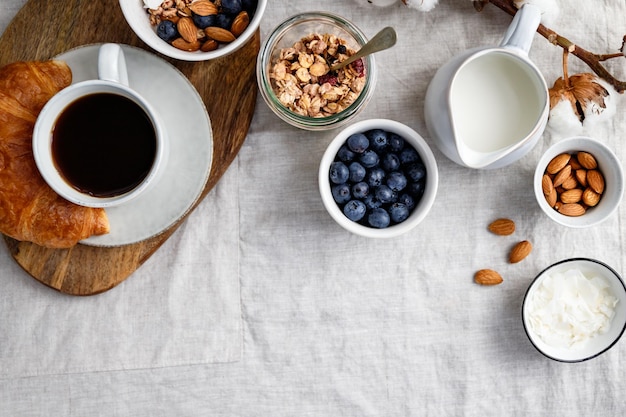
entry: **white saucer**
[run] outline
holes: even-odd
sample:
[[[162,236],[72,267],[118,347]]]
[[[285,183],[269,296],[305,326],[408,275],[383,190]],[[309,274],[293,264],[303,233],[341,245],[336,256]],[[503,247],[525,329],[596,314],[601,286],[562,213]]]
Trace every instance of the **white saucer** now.
[[[110,233],[85,239],[81,243],[93,246],[111,247],[136,243],[158,235],[174,224],[188,212],[200,196],[208,180],[212,163],[213,143],[211,124],[207,111],[201,98],[195,88],[179,70],[157,56],[138,48],[122,45],[125,55],[129,77],[129,84],[154,106],[161,116],[170,140],[170,151],[166,167],[158,183],[145,193],[125,205],[106,209],[110,224]],[[99,43],[73,49],[55,57],[67,62],[73,72],[73,83],[98,77],[97,68]]]

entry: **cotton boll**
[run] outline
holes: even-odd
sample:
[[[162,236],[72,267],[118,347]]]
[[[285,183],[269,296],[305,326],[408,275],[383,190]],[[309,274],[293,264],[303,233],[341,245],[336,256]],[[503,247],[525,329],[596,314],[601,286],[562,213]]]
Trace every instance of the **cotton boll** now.
[[[581,73],[564,78],[560,77],[549,90],[551,112],[548,126],[554,133],[561,134],[569,132],[581,134],[579,127],[588,130],[596,127],[601,123],[605,123],[615,115],[616,111],[617,94],[613,87],[594,74],[590,73]]]
[[[608,95],[603,97],[603,102],[604,106],[602,106],[595,101],[590,100],[586,100],[586,105],[584,109],[584,117],[583,125],[587,128],[596,123],[602,123],[610,119],[615,115],[617,107],[618,95],[614,88],[602,79],[596,77],[594,81],[606,89]]]
[[[369,6],[386,7],[390,6],[398,2],[400,0],[354,0],[358,3],[363,6]]]
[[[571,104],[569,100],[563,99],[556,104],[550,111],[547,127],[552,134],[559,137],[566,137],[579,135],[582,133],[583,127],[578,117],[574,112]]]
[[[537,6],[541,11],[541,22],[545,27],[550,27],[556,22],[558,18],[560,13],[560,9],[557,0],[515,0],[514,2],[516,7],[519,9],[525,4],[531,4]]]
[[[439,0],[403,0],[403,1],[408,7],[413,8],[414,8],[420,11],[427,12],[431,10],[437,5],[438,1]]]

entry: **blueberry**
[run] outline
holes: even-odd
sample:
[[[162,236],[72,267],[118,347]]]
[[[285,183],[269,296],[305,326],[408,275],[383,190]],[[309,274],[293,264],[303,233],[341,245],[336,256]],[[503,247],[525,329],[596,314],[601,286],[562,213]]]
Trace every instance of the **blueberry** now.
[[[426,175],[426,169],[422,162],[416,162],[409,165],[405,170],[406,175],[413,181],[417,182],[423,179]]]
[[[192,19],[194,23],[198,28],[203,29],[204,29],[211,26],[216,26],[216,15],[215,14],[206,16],[202,16],[195,14],[193,14]]]
[[[344,163],[340,162],[333,162],[330,167],[329,174],[330,181],[336,184],[343,184],[348,180],[349,176],[349,169]]]
[[[351,194],[350,187],[345,183],[343,184],[339,184],[332,187],[331,190],[334,199],[337,204],[343,204],[348,202],[351,198]]]
[[[360,157],[359,159],[362,165],[367,168],[372,168],[378,165],[379,163],[379,156],[375,151],[371,150],[366,150]]]
[[[241,0],[242,7],[248,14],[251,20],[256,11],[258,3],[258,0]]]
[[[394,203],[397,199],[397,194],[391,188],[386,185],[381,185],[376,188],[375,193],[375,197],[384,204],[387,203]]]
[[[366,175],[366,169],[358,162],[352,162],[349,166],[349,181],[356,183],[363,181]]]
[[[415,199],[409,194],[405,192],[405,193],[401,194],[398,199],[398,203],[402,203],[403,204],[407,207],[409,211],[413,210],[415,206]]]
[[[369,187],[367,183],[365,182],[358,182],[352,186],[352,196],[357,199],[364,199],[369,193]]]
[[[353,134],[347,138],[347,144],[350,150],[358,154],[363,154],[369,146],[369,141],[365,135],[361,133]]]
[[[387,171],[395,171],[399,169],[401,165],[400,163],[400,159],[397,154],[393,153],[387,153],[382,156],[381,161],[381,166]]]
[[[419,199],[423,193],[424,191],[425,186],[424,181],[420,181],[418,182],[414,182],[409,185],[408,190],[408,191],[415,200],[415,201],[419,201]]]
[[[386,148],[388,144],[388,137],[387,132],[381,129],[373,129],[364,133],[368,139],[370,144],[370,148],[376,151],[380,151]]]
[[[406,147],[400,151],[399,157],[402,164],[407,164],[415,162],[421,161],[420,157],[415,149],[409,146],[410,147]]]
[[[369,193],[362,201],[363,201],[367,208],[367,209],[371,210],[376,208],[380,208],[383,204],[378,200],[376,199],[373,193]]]
[[[342,54],[346,54],[347,52],[347,47],[345,45],[341,44],[337,47],[337,53]]]
[[[357,200],[350,200],[344,207],[343,211],[345,216],[349,219],[356,222],[360,220],[365,216],[366,212],[366,208],[365,204],[361,201]]]
[[[353,160],[355,156],[355,153],[353,152],[344,144],[345,145],[342,145],[338,151],[337,155],[338,159],[344,162],[348,162]]]
[[[369,225],[375,228],[385,228],[389,226],[390,222],[390,217],[386,210],[382,208],[376,208],[371,211],[368,217],[368,221]]]
[[[398,171],[390,172],[386,177],[386,183],[388,187],[397,192],[403,190],[407,185],[407,179],[404,174]]]
[[[418,204],[423,195],[426,181],[426,169],[418,152],[400,135],[381,129],[371,129],[365,132],[351,134],[338,150],[329,170],[329,176],[333,198],[348,219],[373,228],[383,228],[405,221]],[[247,0],[240,0],[243,6]]]
[[[225,29],[230,30],[232,23],[234,19],[233,16],[223,13],[218,13],[215,17],[215,26]]]
[[[167,20],[162,20],[159,24],[156,29],[158,37],[165,41],[169,42],[173,40],[179,36],[179,34],[175,24],[171,21]]]
[[[235,15],[242,11],[242,1],[240,0],[222,0],[221,3],[221,10],[225,13],[231,15]]]
[[[368,171],[365,179],[370,187],[376,187],[382,185],[385,177],[385,171],[381,168],[377,167]]]
[[[393,203],[389,208],[389,213],[392,221],[396,223],[400,223],[407,219],[409,215],[409,210],[405,204],[401,203]]]
[[[389,144],[390,147],[393,152],[398,152],[402,150],[405,144],[405,140],[400,136],[392,132],[389,136],[388,140]]]

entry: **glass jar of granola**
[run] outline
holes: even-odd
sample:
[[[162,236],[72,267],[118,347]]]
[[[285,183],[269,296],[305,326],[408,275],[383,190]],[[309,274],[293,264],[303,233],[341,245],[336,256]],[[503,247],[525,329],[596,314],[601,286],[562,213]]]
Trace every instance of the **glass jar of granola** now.
[[[257,60],[257,79],[262,96],[268,105],[281,119],[294,126],[308,130],[324,130],[341,126],[358,114],[370,100],[375,87],[377,75],[374,56],[370,55],[340,69],[332,71],[333,64],[343,61],[360,49],[367,41],[365,35],[353,24],[344,18],[325,12],[310,12],[296,15],[288,19],[273,30],[262,47]]]

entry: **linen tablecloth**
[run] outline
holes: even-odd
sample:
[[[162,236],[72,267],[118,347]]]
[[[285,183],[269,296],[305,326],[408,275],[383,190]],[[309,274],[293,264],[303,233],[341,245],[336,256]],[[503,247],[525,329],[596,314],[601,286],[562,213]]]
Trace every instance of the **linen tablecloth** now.
[[[213,362],[232,362],[240,359],[242,343],[239,283],[238,230],[230,225],[238,220],[238,204],[235,191],[238,187],[237,170],[229,170],[215,188],[157,253],[124,282],[105,293],[87,297],[68,296],[47,288],[25,273],[12,259],[6,249],[0,252],[0,275],[3,289],[0,303],[3,313],[0,322],[0,378],[98,371],[140,369]],[[210,265],[205,259],[215,260]]]
[[[0,416],[60,415],[121,416],[522,416],[623,415],[626,410],[625,340],[598,358],[578,364],[556,363],[537,353],[525,336],[521,320],[521,301],[533,277],[550,263],[580,255],[600,259],[624,274],[625,206],[599,226],[584,230],[562,228],[542,214],[534,198],[532,180],[536,162],[549,145],[562,138],[548,131],[528,155],[511,166],[491,171],[467,170],[447,160],[428,137],[423,116],[423,100],[428,83],[439,66],[467,48],[498,43],[512,18],[492,5],[477,13],[468,0],[441,0],[434,10],[424,14],[398,3],[382,10],[362,2],[321,0],[315,3],[270,1],[260,29],[263,41],[274,26],[295,13],[317,9],[335,12],[354,22],[370,37],[385,25],[396,27],[399,41],[393,49],[378,53],[379,82],[371,102],[357,120],[382,116],[403,122],[422,134],[435,153],[439,166],[440,188],[430,215],[415,229],[402,237],[374,241],[352,235],[336,225],[323,208],[317,189],[317,164],[336,131],[307,132],[288,126],[272,114],[260,98],[248,137],[233,167],[238,179],[238,215],[227,223],[238,230],[239,279],[241,284],[242,352],[239,362],[0,379]],[[559,1],[561,14],[553,29],[593,52],[606,53],[618,50],[626,33],[624,0],[586,1]],[[170,277],[181,281],[191,265],[215,266],[220,260],[213,257],[189,257],[178,263],[168,261],[182,250],[174,243],[162,249],[169,254],[154,259],[123,285],[139,285],[143,278],[156,285]],[[623,99],[614,118],[585,132],[608,144],[624,162],[626,115]],[[562,50],[536,34],[530,55],[550,84],[561,75]],[[0,318],[10,313],[11,297],[23,297],[37,287],[2,256],[2,281],[12,280],[11,292],[0,295]],[[500,238],[486,231],[489,221],[506,216],[518,223],[515,235]],[[534,243],[533,253],[519,264],[507,264],[507,252],[515,242],[526,239]],[[497,287],[480,287],[473,282],[474,271],[483,268],[497,269],[505,281]],[[202,214],[189,219],[177,242],[204,238],[202,229],[192,233]],[[608,63],[618,77],[626,78],[624,60]],[[205,203],[207,211],[227,196],[218,193]],[[588,69],[572,56],[570,74]],[[181,301],[174,285],[163,292]],[[10,0],[9,12],[24,1]],[[168,307],[156,304],[153,310],[161,312]],[[197,294],[196,307],[205,295]],[[15,331],[31,331],[25,325]],[[55,301],[70,305],[72,300]]]

